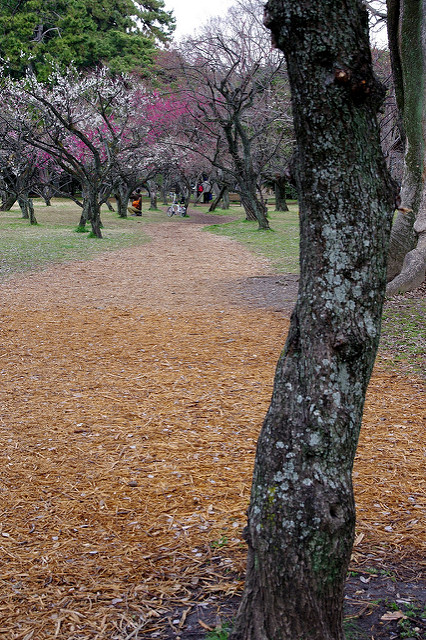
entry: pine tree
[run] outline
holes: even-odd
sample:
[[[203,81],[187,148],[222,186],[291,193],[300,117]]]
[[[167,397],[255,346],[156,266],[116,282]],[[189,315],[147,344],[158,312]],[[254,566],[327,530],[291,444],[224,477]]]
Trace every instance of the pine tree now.
[[[104,0],[101,4],[94,0],[0,0],[0,56],[9,60],[9,67],[16,77],[22,76],[30,67],[41,80],[47,78],[52,60],[65,66],[72,62],[79,69],[92,68],[101,63],[107,65],[114,71],[146,70],[150,65],[157,41],[167,41],[174,29],[174,19],[170,13],[164,10],[164,0],[146,0],[140,3],[129,0]]]

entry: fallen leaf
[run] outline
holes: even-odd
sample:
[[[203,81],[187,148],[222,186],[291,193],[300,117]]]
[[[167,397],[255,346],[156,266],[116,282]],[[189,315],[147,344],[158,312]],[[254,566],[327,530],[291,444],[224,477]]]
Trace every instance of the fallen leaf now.
[[[365,535],[364,533],[360,533],[356,538],[353,546],[355,546],[359,545],[362,541],[364,539]]]
[[[381,620],[390,621],[392,620],[407,619],[407,616],[404,615],[402,611],[398,610],[399,611],[389,611],[384,614],[381,618]]]
[[[198,622],[200,626],[208,631],[212,631],[215,629],[213,628],[199,619]]]

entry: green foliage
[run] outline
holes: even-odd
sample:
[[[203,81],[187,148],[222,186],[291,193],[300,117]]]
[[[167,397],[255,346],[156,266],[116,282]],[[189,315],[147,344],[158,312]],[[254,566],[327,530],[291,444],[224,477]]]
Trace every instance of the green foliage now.
[[[229,540],[228,541],[228,537],[226,535],[222,535],[219,539],[211,542],[211,548],[221,548],[227,545]]]
[[[386,604],[388,609],[392,611],[399,611],[403,616],[397,621],[399,636],[401,638],[422,638],[426,620],[426,608],[415,602],[406,603],[390,601],[388,600]]]
[[[213,631],[207,633],[206,640],[227,640],[231,631],[231,627],[228,623],[224,623],[218,627]]]
[[[174,28],[174,19],[164,8],[163,0],[146,0],[140,3],[129,0],[105,0],[101,3],[90,0],[54,0],[47,2],[40,0],[28,0],[24,4],[10,0],[1,0],[0,5],[0,56],[9,59],[9,66],[14,76],[22,76],[30,67],[42,81],[48,77],[51,61],[67,66],[72,62],[78,69],[91,68],[102,63],[108,66],[114,71],[145,70],[152,62],[156,40],[167,40]]]

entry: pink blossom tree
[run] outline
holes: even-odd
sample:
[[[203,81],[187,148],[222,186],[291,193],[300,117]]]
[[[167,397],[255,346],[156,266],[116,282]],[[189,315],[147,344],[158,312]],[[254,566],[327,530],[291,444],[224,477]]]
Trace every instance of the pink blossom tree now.
[[[57,172],[58,167],[53,167],[53,161],[49,155],[37,148],[29,147],[25,142],[22,131],[10,129],[6,120],[0,120],[0,184],[3,194],[2,210],[9,210],[17,200],[21,209],[23,218],[28,219],[31,225],[37,224],[31,194],[35,192],[42,193],[44,188],[48,186],[52,170]]]
[[[126,172],[134,173],[136,163],[141,171],[148,171],[158,155],[158,148],[165,124],[173,118],[174,110],[154,93],[145,89],[138,81],[126,76],[112,76],[108,70],[102,67],[87,76],[70,68],[64,74],[54,69],[47,84],[40,83],[32,76],[17,82],[6,78],[4,93],[14,115],[9,127],[21,130],[24,141],[31,147],[40,149],[54,159],[61,169],[80,182],[82,190],[83,208],[80,225],[85,226],[86,220],[90,222],[94,236],[101,239],[100,199],[99,195],[106,185],[113,186],[119,175],[122,179]]]

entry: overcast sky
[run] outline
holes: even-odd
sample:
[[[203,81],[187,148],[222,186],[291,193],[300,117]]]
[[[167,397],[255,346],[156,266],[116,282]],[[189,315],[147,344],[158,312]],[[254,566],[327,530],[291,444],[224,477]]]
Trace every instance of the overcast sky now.
[[[183,36],[193,34],[195,30],[206,22],[209,18],[225,14],[227,10],[231,5],[236,4],[236,0],[211,0],[208,2],[205,0],[165,0],[165,6],[167,10],[173,10],[176,21],[175,36],[177,40]],[[387,46],[387,41],[386,30],[384,29],[378,34],[371,34],[371,40],[381,46]]]
[[[205,0],[165,0],[165,6],[167,10],[173,10],[176,21],[176,26],[175,37],[178,38],[188,34],[193,34],[197,27],[202,25],[211,17],[225,14],[227,10],[234,2],[233,0],[212,0],[208,2]]]

